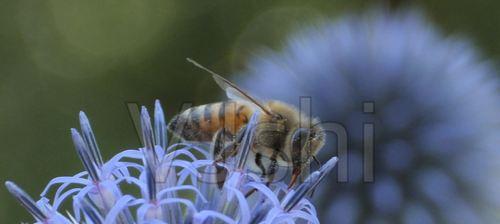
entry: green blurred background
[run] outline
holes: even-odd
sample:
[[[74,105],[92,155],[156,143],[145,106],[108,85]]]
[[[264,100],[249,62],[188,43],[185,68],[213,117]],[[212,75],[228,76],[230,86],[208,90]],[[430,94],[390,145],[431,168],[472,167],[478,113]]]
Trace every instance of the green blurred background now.
[[[183,102],[201,104],[220,100],[221,93],[208,76],[185,61],[185,57],[191,57],[223,74],[230,74],[243,69],[246,59],[264,47],[279,49],[287,34],[295,28],[326,18],[334,18],[347,12],[359,11],[380,3],[375,1],[283,1],[271,1],[255,0],[250,1],[136,0],[86,0],[4,1],[0,2],[0,84],[0,133],[2,145],[0,152],[0,181],[13,180],[35,197],[52,177],[73,174],[82,169],[71,143],[69,128],[78,126],[77,113],[81,110],[85,110],[91,120],[104,156],[108,158],[123,149],[138,147],[139,142],[126,106],[127,102],[151,105],[155,99],[160,99],[169,117],[173,116]],[[485,57],[497,61],[500,56],[500,19],[498,15],[500,2],[492,0],[469,1],[463,0],[428,1],[412,1],[411,4],[421,7],[444,32],[466,36],[480,47]],[[1,186],[0,191],[0,223],[16,223],[32,220],[20,205]],[[383,2],[392,5],[407,3]]]

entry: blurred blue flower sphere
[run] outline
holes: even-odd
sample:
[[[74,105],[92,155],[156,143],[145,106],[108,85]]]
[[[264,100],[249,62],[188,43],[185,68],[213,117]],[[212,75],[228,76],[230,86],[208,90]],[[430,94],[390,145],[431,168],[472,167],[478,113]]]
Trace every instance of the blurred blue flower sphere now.
[[[328,22],[302,30],[291,37],[281,52],[268,51],[252,59],[239,83],[250,92],[264,99],[276,99],[297,105],[301,96],[310,96],[312,100],[312,114],[324,121],[332,121],[342,124],[348,132],[348,181],[339,183],[336,174],[329,175],[329,182],[322,185],[315,196],[322,222],[330,223],[492,223],[497,221],[500,204],[499,175],[494,172],[499,168],[500,154],[498,150],[500,131],[498,80],[491,64],[483,61],[469,43],[459,38],[442,36],[418,11],[394,11],[374,10],[362,15],[348,15],[332,23]],[[365,123],[372,123],[374,128],[374,182],[363,182],[363,129]],[[329,138],[330,144],[322,150],[320,157],[327,158],[338,153],[335,144],[335,135]],[[363,112],[363,102],[373,102],[374,112]]]

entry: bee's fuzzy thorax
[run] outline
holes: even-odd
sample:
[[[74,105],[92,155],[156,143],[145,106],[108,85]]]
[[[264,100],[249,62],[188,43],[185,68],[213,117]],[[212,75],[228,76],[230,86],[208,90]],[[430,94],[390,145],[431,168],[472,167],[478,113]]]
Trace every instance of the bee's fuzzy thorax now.
[[[311,155],[316,155],[319,150],[324,146],[324,135],[325,135],[323,127],[320,125],[320,121],[318,118],[314,118],[292,105],[285,103],[281,101],[272,100],[265,103],[272,112],[280,115],[287,120],[286,123],[286,127],[289,132],[294,130],[298,128],[309,128],[316,137],[311,140],[310,144],[311,151]],[[289,137],[286,141],[290,141]],[[261,118],[264,119],[270,119],[268,118]]]
[[[299,110],[299,109],[292,105],[279,101],[271,100],[273,101],[268,101],[266,104],[270,109],[273,113],[277,113],[283,117],[287,120],[287,128],[292,128],[301,127],[310,128],[315,120],[316,122],[317,120],[318,119],[313,119],[303,112]],[[265,119],[267,118],[262,118]]]

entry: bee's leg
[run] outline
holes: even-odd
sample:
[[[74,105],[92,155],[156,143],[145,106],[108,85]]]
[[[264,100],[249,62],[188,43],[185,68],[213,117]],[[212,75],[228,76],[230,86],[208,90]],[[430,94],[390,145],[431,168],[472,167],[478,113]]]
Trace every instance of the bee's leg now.
[[[228,173],[227,172],[226,168],[222,166],[215,164],[216,172],[216,182],[219,189],[222,189],[223,186]]]
[[[295,169],[294,167],[292,174],[292,176],[290,182],[288,186],[288,189],[292,188],[295,184],[297,180],[300,175],[301,171],[300,169]]]
[[[255,162],[257,166],[258,166],[262,173],[262,177],[264,177],[266,174],[266,170],[262,162],[262,154],[258,152],[258,153],[255,154]]]
[[[224,168],[216,164],[220,162],[224,162],[227,158],[235,156],[237,154],[239,145],[243,139],[246,130],[246,126],[242,126],[234,138],[231,135],[231,139],[229,141],[224,129],[218,130],[214,136],[212,153],[213,151],[214,155],[214,163],[217,168],[217,183],[221,189],[227,174],[227,170]],[[230,142],[229,145],[225,143]]]
[[[214,135],[212,141],[211,148],[210,150],[215,161],[219,159],[218,158],[225,146],[225,134],[223,129],[219,129]]]
[[[302,170],[302,163],[300,160],[300,151],[295,150],[295,153],[299,152],[298,153],[298,157],[297,155],[293,156],[292,163],[292,168],[293,166],[292,173],[292,174],[290,182],[288,186],[288,189],[292,188],[298,180]],[[293,151],[292,154],[294,153]]]
[[[292,148],[291,154],[292,160],[292,168],[293,166],[292,176],[288,187],[289,189],[294,186],[297,180],[301,173],[303,165],[304,165],[302,161],[302,152],[307,143],[306,139],[309,137],[310,132],[308,129],[300,128],[293,133],[292,140],[291,148]]]
[[[247,198],[251,195],[256,191],[257,191],[255,188],[251,190],[246,193],[245,196]]]
[[[226,145],[224,145],[215,158],[216,162],[221,162],[225,160],[225,159],[236,155],[238,151],[238,148],[241,143],[246,132],[246,126],[242,126],[239,130],[236,135],[230,143]]]
[[[316,156],[313,155],[312,157],[313,159],[320,168],[322,165],[321,163]]]
[[[261,161],[261,156],[263,156],[259,153],[256,154],[256,163],[263,173],[263,176],[267,174],[267,177],[268,179],[266,183],[266,186],[271,186],[269,185],[273,182],[276,171],[277,165],[277,161],[278,151],[274,151],[270,159],[272,161],[271,162],[268,168],[269,168],[269,171],[267,172]],[[256,189],[252,189],[245,194],[245,197],[248,197],[256,191]]]
[[[268,168],[267,176],[268,178],[266,185],[268,186],[273,182],[278,165],[277,160],[278,152],[276,149],[271,156],[270,158],[271,162]]]
[[[225,146],[226,137],[223,129],[219,129],[214,135],[210,150],[214,158],[214,165],[216,169],[216,181],[219,188],[220,189],[223,185],[225,181],[227,174],[227,170],[223,167],[217,164],[217,162],[221,162],[222,161],[217,161],[220,156],[220,154],[223,150]]]

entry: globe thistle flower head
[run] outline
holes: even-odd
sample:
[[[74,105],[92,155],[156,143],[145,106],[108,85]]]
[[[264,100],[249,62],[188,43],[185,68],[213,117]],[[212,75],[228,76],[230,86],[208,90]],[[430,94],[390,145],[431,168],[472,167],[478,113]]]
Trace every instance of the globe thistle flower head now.
[[[71,135],[77,153],[85,170],[72,176],[54,178],[50,181],[41,195],[41,199],[36,202],[14,183],[7,181],[6,186],[11,193],[30,213],[38,223],[213,223],[278,223],[282,222],[319,223],[315,208],[306,197],[335,165],[337,160],[335,156],[317,171],[313,172],[305,182],[291,189],[281,182],[274,183],[268,186],[260,176],[248,171],[245,164],[253,141],[253,135],[258,119],[258,113],[254,114],[246,127],[238,154],[223,163],[215,162],[207,150],[197,145],[189,143],[168,143],[165,118],[160,103],[156,101],[153,122],[146,108],[142,107],[140,116],[143,148],[122,151],[107,161],[103,160],[88,118],[82,111],[80,115],[81,130],[71,129]],[[134,193],[124,190],[124,186],[134,186],[140,193]],[[222,177],[223,183],[218,183]]]
[[[482,61],[471,44],[459,38],[444,36],[424,18],[423,14],[417,11],[386,11],[378,9],[362,14],[344,16],[333,22],[326,21],[320,25],[308,27],[291,36],[281,51],[268,51],[253,58],[242,75],[239,84],[250,92],[262,98],[280,100],[298,106],[300,97],[311,97],[312,114],[324,121],[333,122],[344,128],[347,136],[347,155],[340,154],[340,140],[338,136],[330,136],[329,146],[337,145],[335,151],[327,147],[320,152],[320,158],[339,154],[340,161],[345,161],[346,166],[339,166],[339,173],[330,175],[316,194],[321,206],[321,220],[338,223],[376,222],[429,223],[465,223],[496,222],[495,213],[500,207],[498,176],[493,172],[499,168],[498,138],[500,127],[498,83],[494,70],[490,63]],[[371,161],[364,150],[367,143],[373,145],[373,182],[365,183],[366,174],[363,163]],[[338,181],[342,170],[346,171],[347,179]],[[374,132],[366,132],[371,126]]]

